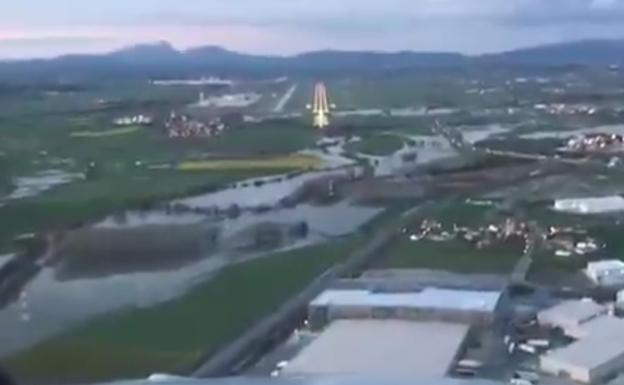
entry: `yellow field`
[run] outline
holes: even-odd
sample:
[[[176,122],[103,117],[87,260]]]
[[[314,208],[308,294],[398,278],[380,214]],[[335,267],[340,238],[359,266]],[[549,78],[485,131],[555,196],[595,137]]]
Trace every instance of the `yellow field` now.
[[[310,155],[299,155],[286,156],[269,158],[230,159],[224,160],[190,161],[182,163],[178,166],[179,170],[188,171],[219,170],[266,169],[315,169],[320,167],[322,163],[318,157]]]
[[[118,128],[102,131],[80,131],[71,133],[69,137],[80,138],[98,138],[112,136],[123,135],[132,133],[140,130],[142,128],[139,126],[132,126],[128,127]]]

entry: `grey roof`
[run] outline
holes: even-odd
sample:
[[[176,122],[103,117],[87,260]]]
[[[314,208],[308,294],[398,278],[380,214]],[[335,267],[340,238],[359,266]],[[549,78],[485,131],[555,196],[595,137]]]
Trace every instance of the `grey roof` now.
[[[347,374],[425,376],[444,376],[448,371],[469,329],[469,325],[438,322],[422,322],[395,320],[340,320],[332,323],[307,347],[288,364],[283,372],[287,374]]]
[[[394,307],[448,309],[468,310],[490,312],[494,311],[500,297],[500,291],[480,291],[425,288],[424,290],[416,292],[394,293],[374,292],[364,289],[346,290],[328,289],[311,302],[311,306],[360,306],[383,307]]]
[[[605,316],[594,319],[582,326],[585,336],[566,347],[552,351],[546,357],[560,362],[564,362],[578,366],[591,369],[606,363],[624,353],[624,324],[624,320],[609,316]]]
[[[550,308],[543,310],[538,313],[538,318],[540,322],[549,324],[558,325],[582,324],[598,316],[607,312],[607,308],[590,300],[567,300],[569,301],[564,301]]]

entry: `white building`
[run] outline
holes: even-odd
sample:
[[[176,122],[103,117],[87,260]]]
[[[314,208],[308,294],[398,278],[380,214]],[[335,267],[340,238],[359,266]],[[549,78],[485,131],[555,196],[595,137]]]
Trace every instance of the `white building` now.
[[[441,322],[417,322],[398,320],[339,320],[332,323],[313,341],[298,354],[283,370],[283,375],[356,375],[375,376],[384,375],[388,376],[437,378],[445,376],[454,364],[465,342],[469,329],[469,325]]]
[[[603,316],[592,320],[583,325],[584,335],[577,341],[563,348],[552,351],[540,357],[540,369],[545,372],[585,383],[595,383],[609,378],[615,375],[624,368],[624,320],[608,316]]]
[[[554,210],[579,214],[594,214],[611,212],[624,210],[624,198],[618,195],[614,196],[587,198],[561,199],[555,201],[554,206]]]
[[[624,285],[624,263],[620,260],[601,260],[603,261],[588,262],[586,269],[584,270],[586,275],[597,285],[602,286],[615,286]]]
[[[202,107],[233,108],[239,108],[248,107],[256,103],[261,99],[262,95],[255,93],[242,93],[240,94],[228,94],[224,95],[207,97],[200,95],[200,100],[193,106]]]
[[[608,313],[608,308],[598,304],[590,300],[569,300],[561,303],[550,308],[540,311],[537,316],[538,322],[542,325],[562,329],[565,334],[571,337],[580,338],[586,334],[584,326],[589,322]]]

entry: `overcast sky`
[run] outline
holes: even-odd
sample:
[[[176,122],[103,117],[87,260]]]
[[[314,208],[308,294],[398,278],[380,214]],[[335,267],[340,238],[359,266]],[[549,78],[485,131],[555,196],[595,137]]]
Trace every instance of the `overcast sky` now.
[[[455,51],[470,53],[492,52],[539,44],[588,38],[624,38],[624,0],[19,0],[3,2],[0,14],[0,57],[45,57],[71,52],[101,52],[132,44],[165,40],[180,48],[202,45],[219,45],[236,50],[254,53],[289,54],[310,50],[327,48],[340,49]]]

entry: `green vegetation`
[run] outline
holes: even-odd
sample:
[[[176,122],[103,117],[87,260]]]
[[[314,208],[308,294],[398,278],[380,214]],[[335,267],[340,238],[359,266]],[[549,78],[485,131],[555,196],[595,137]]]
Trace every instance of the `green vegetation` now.
[[[254,154],[269,154],[273,155],[282,154],[288,154],[314,145],[318,135],[318,132],[308,124],[300,121],[292,119],[293,120],[283,120],[269,121],[261,123],[247,124],[238,128],[226,131],[225,134],[213,139],[207,139],[203,141],[203,146],[206,151],[214,151],[218,153],[224,153],[243,154],[247,155]]]
[[[515,242],[494,244],[479,250],[476,245],[460,239],[452,239],[444,241],[436,241],[425,239],[417,241],[410,241],[407,235],[403,235],[399,240],[395,241],[390,249],[385,252],[385,256],[380,262],[380,268],[416,268],[437,269],[463,273],[509,273],[522,254],[522,245]],[[419,211],[420,218],[435,221],[450,231],[454,225],[470,227],[475,230],[508,217],[495,206],[488,206],[469,204],[459,200],[453,200],[440,203],[435,203],[422,207]]]
[[[127,310],[92,321],[77,329],[52,339],[6,360],[5,365],[20,380],[26,383],[39,381],[69,383],[102,381],[123,377],[143,377],[154,372],[176,372],[188,370],[204,353],[215,350],[238,335],[308,284],[311,280],[348,254],[364,238],[354,237],[323,245],[279,253],[272,256],[226,267],[222,272],[207,282],[199,285],[181,298],[146,309]]]
[[[521,248],[507,245],[479,250],[475,246],[459,240],[435,242],[428,240],[413,242],[405,238],[394,243],[393,247],[387,251],[387,257],[383,260],[382,267],[387,268],[418,268],[437,269],[463,273],[509,273],[516,262],[521,256]]]
[[[496,206],[486,206],[466,203],[458,200],[448,202],[441,204],[434,204],[421,210],[421,216],[424,218],[432,219],[441,223],[451,228],[455,223],[459,226],[482,226],[498,220],[504,216]]]
[[[382,156],[389,155],[397,151],[403,147],[404,143],[403,139],[395,135],[389,134],[380,134],[378,135],[372,135],[363,137],[361,141],[349,143],[346,147],[347,152],[361,153],[371,155]]]
[[[83,99],[62,95],[46,104],[51,110],[39,107],[18,116],[8,116],[0,120],[0,194],[9,191],[8,176],[31,176],[39,172],[52,169],[70,172],[87,172],[88,180],[81,180],[55,188],[35,197],[12,201],[7,206],[0,208],[0,216],[13,219],[0,222],[0,248],[18,234],[69,226],[93,219],[116,210],[139,206],[146,206],[169,198],[213,190],[231,182],[245,178],[309,168],[312,164],[310,159],[293,162],[235,162],[235,167],[227,161],[243,156],[283,157],[314,144],[318,135],[314,129],[297,120],[286,120],[244,124],[226,131],[217,138],[168,139],[164,127],[158,126],[164,119],[162,106],[153,106],[146,110],[154,113],[156,125],[137,130],[133,127],[110,130],[111,121],[122,113],[135,113],[139,111],[151,115],[144,109],[133,109],[131,102],[126,110],[108,109],[84,110]],[[194,168],[176,171],[175,165],[186,162],[207,162],[220,167]],[[107,89],[101,97],[112,97],[114,91]],[[173,103],[181,103],[182,99],[172,98]]]
[[[69,136],[76,138],[100,138],[109,136],[124,135],[136,132],[143,128],[139,126],[130,126],[132,127],[117,128],[108,130],[98,131],[80,131],[72,132]]]
[[[316,156],[300,154],[286,156],[265,158],[249,158],[218,160],[190,161],[181,163],[178,168],[184,171],[211,170],[243,170],[266,169],[270,170],[279,169],[291,169],[299,170],[316,169],[320,167],[322,163],[321,159]]]

